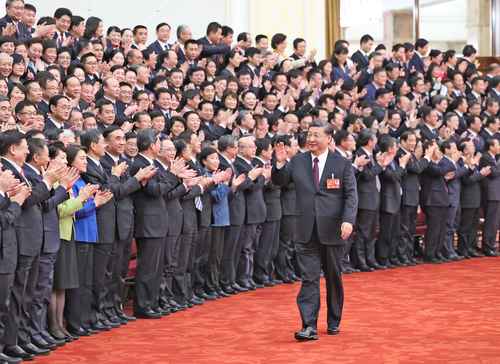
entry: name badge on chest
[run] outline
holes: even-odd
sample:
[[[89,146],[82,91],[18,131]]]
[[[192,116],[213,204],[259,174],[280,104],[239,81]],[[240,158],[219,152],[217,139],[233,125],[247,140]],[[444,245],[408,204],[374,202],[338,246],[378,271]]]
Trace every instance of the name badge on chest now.
[[[328,190],[329,189],[339,189],[340,187],[340,180],[335,178],[333,173],[332,172],[331,178],[327,178],[326,185]]]

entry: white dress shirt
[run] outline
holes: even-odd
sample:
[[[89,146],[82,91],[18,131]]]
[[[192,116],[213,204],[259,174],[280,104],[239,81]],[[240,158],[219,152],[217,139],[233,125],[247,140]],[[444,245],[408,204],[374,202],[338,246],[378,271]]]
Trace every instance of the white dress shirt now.
[[[323,153],[317,156],[311,153],[311,164],[313,168],[314,166],[314,159],[317,158],[318,158],[319,181],[320,180],[321,180],[324,169],[328,155],[329,151],[327,148]]]

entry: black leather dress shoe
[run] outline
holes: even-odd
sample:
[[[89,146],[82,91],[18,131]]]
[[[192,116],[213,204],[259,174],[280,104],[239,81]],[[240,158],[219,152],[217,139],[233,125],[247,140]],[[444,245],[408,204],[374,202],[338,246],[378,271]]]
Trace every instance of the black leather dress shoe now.
[[[489,251],[485,251],[484,255],[488,257],[497,257],[498,255],[497,253],[491,250],[487,250]]]
[[[3,353],[8,356],[14,358],[19,358],[25,361],[29,361],[34,359],[35,355],[28,353],[23,349],[19,346],[18,345],[14,346],[8,346],[4,349]]]
[[[248,290],[248,288],[240,286],[238,283],[234,283],[231,287],[232,288],[236,291],[239,292],[247,292]]]
[[[72,336],[77,337],[83,336],[87,336],[91,335],[88,333],[88,331],[81,327],[77,328],[68,327],[67,329],[69,334]]]
[[[49,349],[43,349],[38,347],[32,343],[30,341],[30,343],[23,345],[19,345],[24,351],[28,353],[36,356],[41,355],[47,355],[51,352],[50,351]]]
[[[204,300],[199,298],[195,296],[194,296],[188,301],[194,305],[202,305],[204,302]]]
[[[117,328],[121,326],[121,324],[117,322],[111,322],[111,321],[107,319],[103,319],[103,320],[99,321],[104,325],[111,328]]]
[[[164,309],[160,307],[154,307],[156,308],[151,309],[155,312],[161,315],[162,316],[166,316],[170,314],[170,311],[168,309]]]
[[[298,276],[294,274],[292,274],[290,278],[294,281],[297,282],[301,281],[301,278]]]
[[[237,293],[232,287],[228,286],[224,286],[223,288],[222,286],[222,290],[226,293],[230,295],[236,294]]]
[[[319,338],[316,329],[315,329],[311,327],[306,327],[308,328],[303,329],[300,331],[295,333],[295,339],[299,341],[301,341],[318,340]]]
[[[9,364],[20,363],[23,361],[23,360],[24,359],[11,357],[3,353],[0,353],[0,363],[5,363]]]
[[[256,286],[249,283],[243,287],[247,289],[247,290],[251,290],[252,291],[257,289],[257,287]]]
[[[374,269],[366,265],[364,266],[360,266],[360,268],[359,268],[361,272],[373,272],[374,270]]]
[[[381,265],[377,263],[371,263],[373,264],[368,264],[368,266],[376,270],[378,270],[383,269],[383,265]]]
[[[131,321],[136,321],[136,317],[127,315],[127,314],[122,311],[117,311],[117,316],[122,319],[124,320]]]
[[[202,292],[201,294],[197,295],[197,296],[206,300],[216,300],[218,298],[216,292]]]
[[[150,309],[146,310],[140,311],[136,311],[134,314],[137,318],[146,319],[158,319],[162,317],[161,315]]]
[[[217,291],[217,294],[220,295],[218,296],[222,298],[229,297],[232,295],[225,292],[223,292],[225,291],[221,289]]]
[[[108,326],[103,324],[101,321],[97,321],[96,323],[91,324],[91,326],[90,328],[96,331],[108,331],[112,328]],[[86,336],[85,334],[84,336]]]
[[[43,349],[53,350],[53,349],[57,348],[57,345],[54,343],[51,344],[47,342],[47,341],[40,337],[34,338],[34,336],[31,340],[31,343],[35,345],[37,347]]]
[[[425,262],[429,263],[434,264],[439,264],[443,263],[443,261],[439,259],[435,258],[430,258],[432,259],[429,259]]]
[[[277,279],[273,279],[272,282],[273,283],[276,285],[283,284],[283,280]]]
[[[327,334],[330,335],[337,335],[341,332],[340,331],[338,327],[328,327],[327,330]]]
[[[276,285],[271,281],[264,281],[262,285],[265,287],[273,287]]]

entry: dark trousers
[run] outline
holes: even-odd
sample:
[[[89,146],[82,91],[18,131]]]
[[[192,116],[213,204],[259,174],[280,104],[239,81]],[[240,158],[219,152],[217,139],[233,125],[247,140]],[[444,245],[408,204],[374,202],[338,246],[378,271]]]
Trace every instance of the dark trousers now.
[[[377,225],[377,211],[359,209],[355,226],[354,249],[355,255],[354,253],[357,267],[361,267],[375,263],[375,236]]]
[[[14,282],[15,274],[13,273],[8,273],[4,274],[0,274],[0,354],[3,350],[5,345],[5,335],[7,327],[9,320],[9,312],[11,301],[11,295]]]
[[[380,213],[380,224],[379,237],[376,243],[376,255],[378,263],[383,265],[387,265],[389,260],[392,260],[396,258],[396,250],[399,233],[399,213],[392,214],[382,211]]]
[[[278,279],[290,279],[295,274],[292,260],[295,253],[295,246],[296,220],[297,222],[296,216],[291,216],[287,215],[282,217],[279,230],[279,241],[278,252],[275,261],[275,273]]]
[[[208,291],[212,292],[217,291],[221,289],[220,282],[220,274],[221,270],[223,253],[224,249],[224,239],[225,227],[211,227],[209,252],[206,276],[206,287]]]
[[[194,263],[192,271],[192,275],[193,289],[195,294],[202,293],[206,285],[206,280],[208,268],[208,263],[210,251],[211,241],[211,227],[201,226],[199,229],[197,238],[193,253],[194,253]]]
[[[192,293],[190,292],[191,288],[191,275],[189,269],[189,259],[190,261],[192,242],[196,236],[196,232],[183,232],[179,240],[178,251],[177,258],[178,256],[178,264],[174,274],[174,286],[175,300],[184,304],[189,299],[191,299]]]
[[[11,297],[11,302],[9,310],[8,321],[5,334],[5,343],[7,346],[19,344],[24,345],[31,342],[31,333],[29,329],[30,317],[31,309],[35,292],[36,284],[38,279],[39,261],[39,256],[29,256],[19,255],[15,274]]]
[[[424,255],[426,260],[435,259],[438,252],[440,251],[446,236],[446,218],[448,214],[448,207],[426,206],[425,209],[427,229],[425,235],[425,248]]]
[[[485,218],[483,230],[483,239],[482,248],[484,252],[491,251],[496,251],[496,247],[497,233],[500,227],[500,201],[487,201],[486,205],[485,214]]]
[[[462,208],[461,213],[460,222],[458,230],[458,248],[459,254],[466,256],[476,251],[477,235],[479,224],[480,212],[480,208]]]
[[[404,204],[401,208],[400,221],[400,237],[401,243],[400,247],[399,256],[405,259],[415,258],[414,238],[416,231],[417,206],[404,206]]]
[[[160,285],[160,302],[167,303],[167,301],[174,298],[173,281],[174,273],[177,266],[177,262],[178,244],[180,240],[180,235],[167,235],[165,239],[163,257],[163,262],[162,277]]]
[[[242,229],[240,234],[238,252],[239,250],[239,261],[237,269],[237,283],[243,286],[247,286],[253,274],[255,241],[257,237],[257,224],[245,224]]]
[[[161,253],[163,249],[164,238],[136,238],[137,246],[137,263],[136,284],[134,308],[137,312],[149,310],[157,306],[159,302],[159,295],[161,275],[159,268],[160,268]]]
[[[444,243],[441,252],[444,257],[449,258],[457,255],[454,246],[454,240],[455,234],[457,227],[456,228],[457,222],[457,215],[459,211],[458,207],[449,206],[448,213],[446,220],[446,235]]]
[[[239,245],[239,239],[242,228],[241,226],[229,226],[225,228],[223,250],[220,279],[220,283],[222,287],[228,287],[236,282],[236,269],[239,258],[239,253],[238,249]]]
[[[47,332],[47,310],[50,302],[52,291],[54,275],[54,265],[57,257],[57,253],[41,253],[39,260],[38,280],[37,281],[30,314],[30,328],[32,337],[40,338],[42,332]]]
[[[316,228],[314,226],[312,238],[307,244],[297,244],[297,258],[302,274],[302,285],[297,297],[297,302],[302,321],[302,326],[317,328],[317,323],[320,306],[320,280],[321,270],[323,270],[326,281],[327,299],[327,323],[329,328],[338,327],[341,320],[344,296],[342,280],[341,266],[340,262],[343,254],[344,246],[331,246],[320,244]]]
[[[112,268],[115,263],[111,258],[115,258],[113,254],[116,243],[110,244],[97,243],[94,247],[93,252],[93,256],[94,262],[93,266],[92,305],[92,323],[104,318],[105,308],[108,306],[107,301],[111,291],[112,273]]]
[[[272,264],[275,254],[272,254],[276,251],[277,254],[276,243],[276,234],[279,233],[279,221],[267,221],[261,225],[262,227],[254,257],[254,271],[253,276],[256,282],[261,283],[272,280],[272,270],[273,266]]]
[[[111,274],[110,278],[108,296],[105,301],[105,311],[114,316],[116,310],[122,310],[123,306],[123,299],[125,288],[125,279],[127,276],[131,251],[132,237],[131,234],[128,238],[116,241],[113,245],[108,265],[110,274]]]
[[[78,271],[79,287],[74,289],[70,289],[66,291],[65,313],[67,324],[70,328],[75,329],[82,327],[89,328],[91,324],[91,311],[92,299],[93,273],[94,257],[93,252],[94,244],[80,243],[76,241],[76,247]]]

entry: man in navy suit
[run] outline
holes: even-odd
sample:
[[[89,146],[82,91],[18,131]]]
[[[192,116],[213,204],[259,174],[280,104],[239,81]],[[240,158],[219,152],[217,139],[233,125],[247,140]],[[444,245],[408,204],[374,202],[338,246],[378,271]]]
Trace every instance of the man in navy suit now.
[[[424,75],[426,70],[425,69],[423,58],[427,56],[428,51],[429,47],[429,42],[425,39],[420,38],[416,40],[415,47],[415,51],[412,57],[409,62],[408,68],[411,74],[416,72]]]
[[[68,45],[71,40],[69,31],[71,24],[72,17],[72,13],[69,9],[65,8],[57,8],[54,14],[54,17],[56,25],[57,30],[54,35],[53,39],[56,40],[57,48],[60,48]]]
[[[298,341],[318,339],[317,324],[320,302],[320,274],[322,268],[325,274],[327,294],[327,314],[328,334],[333,335],[338,334],[342,314],[343,300],[343,288],[341,274],[341,260],[343,255],[345,242],[352,232],[357,210],[357,195],[356,182],[351,164],[348,160],[336,155],[329,150],[331,135],[323,123],[315,121],[310,126],[307,137],[310,152],[298,154],[287,163],[287,154],[283,145],[277,145],[275,149],[276,164],[272,171],[272,182],[283,187],[293,180],[297,193],[298,221],[301,222],[297,230],[297,260],[302,272],[302,286],[297,298],[298,305],[302,320],[302,329],[294,335]]]
[[[7,14],[2,18],[0,20],[0,32],[4,36],[14,36],[17,40],[24,41],[31,39],[32,35],[28,27],[22,22],[22,18],[24,10],[24,0],[7,0],[6,3],[6,10]]]
[[[148,47],[148,49],[152,50],[158,55],[172,48],[168,41],[170,37],[170,33],[171,29],[170,24],[163,22],[156,25],[156,33],[157,39],[152,43]]]
[[[47,310],[52,292],[54,266],[60,245],[59,222],[59,218],[57,212],[57,205],[66,200],[69,196],[67,192],[79,177],[78,171],[70,170],[63,175],[58,186],[50,190],[50,197],[41,204],[42,210],[43,232],[43,243],[39,261],[38,277],[36,283],[34,296],[30,311],[30,325],[31,339],[32,343],[38,347],[45,349],[52,349],[56,346],[56,342],[47,331],[46,318]],[[28,139],[29,154],[23,167],[23,171],[27,179],[33,186],[43,182],[43,170],[47,168],[49,161],[49,152],[46,144],[43,139],[35,138]]]
[[[369,55],[374,44],[374,38],[368,34],[366,34],[361,37],[360,42],[360,49],[355,52],[354,53],[351,58],[354,63],[357,64],[357,71],[360,71],[368,67],[369,61]]]
[[[455,251],[453,244],[456,227],[456,218],[460,204],[461,178],[468,173],[468,168],[458,163],[460,158],[460,152],[458,151],[455,143],[450,141],[445,141],[441,143],[440,149],[444,156],[439,164],[445,168],[451,170],[452,174],[447,179],[447,188],[449,200],[449,206],[446,224],[446,238],[441,253],[446,259],[455,260],[462,259]]]

